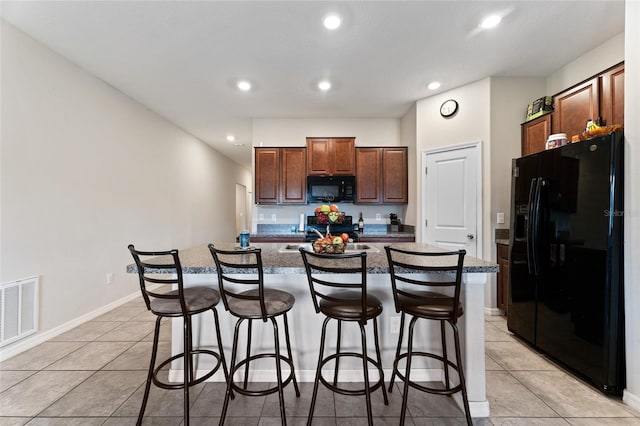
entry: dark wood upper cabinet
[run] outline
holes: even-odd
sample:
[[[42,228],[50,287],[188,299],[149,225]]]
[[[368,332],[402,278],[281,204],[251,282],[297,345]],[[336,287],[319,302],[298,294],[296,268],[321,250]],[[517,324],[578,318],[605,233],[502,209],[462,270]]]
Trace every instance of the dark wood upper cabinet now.
[[[620,64],[603,73],[601,77],[601,94],[602,94],[600,115],[602,120],[602,125],[619,125],[624,126],[624,64]]]
[[[307,175],[355,175],[355,138],[307,138]]]
[[[552,133],[566,133],[568,141],[574,135],[578,135],[585,131],[587,121],[592,120],[597,121],[599,116],[600,95],[599,92],[599,77],[595,77],[585,82],[554,96],[554,108],[552,124]]]
[[[382,203],[381,181],[382,169],[382,150],[379,148],[356,148],[356,203]]]
[[[306,204],[306,151],[304,147],[298,148],[255,148],[255,204]]]
[[[526,155],[544,150],[546,145],[547,138],[551,133],[551,114],[546,114],[521,125],[521,155]]]
[[[280,152],[280,148],[255,148],[255,200],[256,204],[277,204],[279,199]]]
[[[281,176],[281,203],[286,204],[290,203],[295,204],[302,204],[306,203],[307,188],[306,187],[306,148],[281,148],[281,161],[282,165]]]
[[[382,148],[382,159],[383,171],[382,175],[383,203],[408,203],[408,152],[407,147],[399,147],[395,148]]]
[[[406,204],[408,200],[408,179],[407,164],[408,160],[407,147],[370,147],[366,148],[356,148],[356,203],[387,203]]]

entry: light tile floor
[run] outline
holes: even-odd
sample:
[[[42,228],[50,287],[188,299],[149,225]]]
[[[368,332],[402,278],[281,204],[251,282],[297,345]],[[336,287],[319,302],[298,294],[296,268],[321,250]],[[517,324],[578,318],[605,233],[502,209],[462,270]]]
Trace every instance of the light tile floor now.
[[[0,425],[134,425],[141,400],[151,346],[154,316],[146,311],[139,298],[24,353],[0,363]],[[593,426],[640,425],[640,414],[616,399],[608,398],[561,369],[514,338],[508,331],[504,317],[486,317],[486,347],[487,393],[491,409],[491,418],[473,420],[476,425],[558,425]],[[410,395],[406,425],[465,425],[464,416],[451,399],[412,391]],[[366,412],[363,398],[336,395],[321,387],[315,412],[314,425],[366,425]],[[280,425],[277,393],[266,397],[245,397],[238,395],[229,408],[228,425]],[[219,383],[202,383],[192,390],[191,424],[195,425],[218,424],[224,394],[224,385]],[[144,424],[155,425],[182,425],[182,391],[163,391],[152,386]],[[288,424],[305,425],[312,391],[312,383],[300,383],[302,396],[296,399],[291,385],[286,388],[286,407]],[[400,390],[397,383],[388,406],[383,405],[380,391],[373,394],[373,409],[376,425],[397,425],[399,420]],[[163,333],[160,353],[169,354],[169,333]]]

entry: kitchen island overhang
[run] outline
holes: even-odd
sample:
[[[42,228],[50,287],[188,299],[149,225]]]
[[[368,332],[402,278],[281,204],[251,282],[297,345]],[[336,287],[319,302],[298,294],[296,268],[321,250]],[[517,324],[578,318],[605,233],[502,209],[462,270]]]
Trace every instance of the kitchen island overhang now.
[[[321,317],[314,311],[303,262],[299,251],[283,252],[281,243],[257,243],[251,245],[262,249],[265,287],[282,289],[293,294],[296,299],[295,304],[289,315],[292,350],[298,381],[314,381],[320,339]],[[488,417],[490,413],[486,393],[484,306],[484,289],[489,273],[498,272],[498,265],[466,255],[463,270],[461,297],[464,314],[458,321],[470,408],[473,417]],[[370,243],[373,249],[367,252],[367,271],[368,291],[379,297],[383,304],[383,312],[378,323],[385,380],[390,379],[398,336],[395,318],[401,315],[395,312],[388,265],[383,244]],[[216,272],[211,255],[206,245],[179,250],[185,285],[218,286]],[[433,321],[419,321],[416,327],[415,348],[429,350],[441,347],[438,324]],[[202,315],[194,317],[193,346],[215,347],[213,326],[210,316]],[[429,359],[423,360],[417,359],[412,364],[412,377],[419,381],[445,381],[441,366]],[[273,350],[271,328],[262,326],[262,321],[253,321],[252,353]],[[230,355],[235,319],[219,304],[220,325],[225,352]],[[252,368],[249,379],[254,382],[269,382],[275,379],[275,364],[265,359]],[[357,325],[345,324],[342,331],[341,351],[360,350],[360,337]],[[350,365],[348,359],[340,364],[339,381],[363,382],[361,364]],[[182,320],[175,319],[172,328],[172,354],[182,352]],[[441,248],[419,243],[399,243],[393,245],[411,250],[442,251]],[[181,363],[174,363],[169,373],[172,380],[180,381],[182,377]],[[336,337],[335,329],[330,328],[327,341],[334,349]],[[238,246],[233,243],[218,243],[216,247],[231,250]],[[223,374],[217,374],[209,380],[224,381]],[[128,265],[127,272],[136,273],[135,265]],[[242,336],[239,347],[244,347],[246,336]],[[369,374],[375,378],[378,372],[371,368]],[[206,370],[208,366],[201,363],[197,370]],[[461,406],[461,397],[457,394],[453,397]]]

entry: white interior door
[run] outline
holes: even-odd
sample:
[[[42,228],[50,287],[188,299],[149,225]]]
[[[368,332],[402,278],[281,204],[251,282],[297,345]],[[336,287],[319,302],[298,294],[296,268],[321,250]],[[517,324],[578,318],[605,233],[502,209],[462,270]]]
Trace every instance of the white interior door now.
[[[423,164],[425,172],[424,180],[423,209],[423,225],[422,242],[453,250],[465,249],[469,256],[478,257],[478,248],[480,244],[478,232],[481,228],[481,178],[479,160],[479,143],[471,145],[424,153],[423,158]]]

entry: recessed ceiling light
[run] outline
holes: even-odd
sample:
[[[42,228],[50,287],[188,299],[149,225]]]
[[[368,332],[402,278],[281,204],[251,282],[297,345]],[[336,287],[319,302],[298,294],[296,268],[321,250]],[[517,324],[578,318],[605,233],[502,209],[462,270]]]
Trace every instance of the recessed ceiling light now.
[[[325,16],[324,22],[323,20],[324,26],[328,29],[333,30],[338,28],[341,24],[341,18],[336,15],[330,15],[326,17]]]
[[[318,88],[323,91],[327,91],[331,88],[331,84],[330,82],[325,80],[318,83]]]
[[[490,15],[483,20],[480,26],[481,28],[485,29],[489,29],[497,26],[501,21],[501,16],[497,15]]]
[[[439,88],[440,88],[441,84],[441,83],[436,81],[429,83],[428,86],[427,86],[429,90],[435,90]]]
[[[243,80],[241,82],[240,80],[237,84],[238,89],[242,90],[243,91],[249,91],[251,88],[251,83],[247,81]]]
[[[227,141],[231,142],[235,141],[235,136],[230,134],[231,135],[227,135],[226,138]]]

